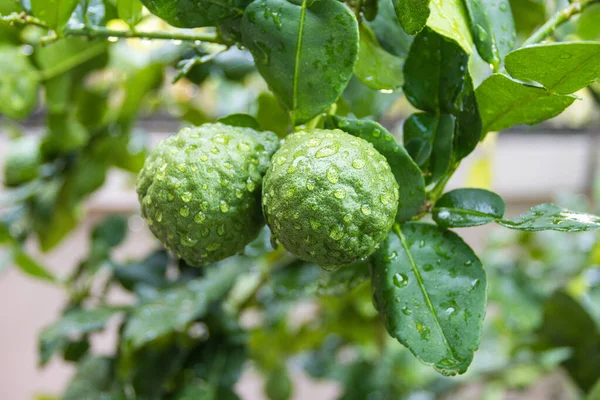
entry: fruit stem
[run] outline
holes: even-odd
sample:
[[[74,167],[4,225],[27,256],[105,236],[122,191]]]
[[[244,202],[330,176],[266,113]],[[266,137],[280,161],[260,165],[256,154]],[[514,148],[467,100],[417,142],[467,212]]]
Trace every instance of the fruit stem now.
[[[572,3],[568,6],[554,14],[545,24],[536,31],[523,43],[522,47],[542,42],[546,38],[554,33],[554,32],[559,26],[568,21],[574,16],[581,13],[589,6],[595,3],[600,3],[600,0],[581,0]]]

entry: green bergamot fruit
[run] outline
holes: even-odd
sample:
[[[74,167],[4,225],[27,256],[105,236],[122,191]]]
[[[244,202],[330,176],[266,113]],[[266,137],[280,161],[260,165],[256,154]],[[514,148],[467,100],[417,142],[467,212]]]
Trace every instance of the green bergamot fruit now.
[[[304,260],[314,262],[324,267],[339,267],[370,256],[387,236],[393,225],[398,205],[398,185],[385,158],[366,141],[339,130],[313,130],[296,133],[287,137],[284,143],[274,156],[265,178],[263,189],[263,212],[274,237],[289,251]]]
[[[270,159],[278,147],[278,140],[275,134],[268,132],[258,132],[249,128],[236,127],[215,123],[193,128],[187,128],[161,142],[148,157],[138,177],[137,189],[143,216],[147,221],[153,234],[169,249],[189,264],[198,266],[221,260],[242,251],[246,245],[256,237],[264,224],[260,204],[260,195],[263,176],[269,165]]]

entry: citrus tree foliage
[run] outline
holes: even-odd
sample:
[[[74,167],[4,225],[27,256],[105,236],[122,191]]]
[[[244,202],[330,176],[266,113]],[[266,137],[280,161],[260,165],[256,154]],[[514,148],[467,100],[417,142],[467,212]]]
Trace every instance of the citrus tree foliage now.
[[[236,399],[235,386],[249,361],[265,376],[265,390],[270,399],[289,399],[294,387],[288,369],[291,359],[315,379],[334,379],[342,384],[340,399],[403,398],[417,388],[434,396],[460,389],[461,382],[449,377],[469,371],[471,379],[519,387],[562,365],[582,392],[599,391],[600,347],[598,278],[585,291],[573,288],[589,266],[600,263],[598,247],[592,247],[600,216],[544,203],[511,218],[500,195],[483,189],[444,190],[449,179],[487,133],[553,118],[577,100],[576,92],[587,87],[600,99],[596,82],[600,77],[600,4],[596,1],[478,0],[222,0],[5,0],[0,2],[0,114],[9,144],[3,181],[7,189],[0,199],[0,242],[4,249],[0,270],[11,264],[33,278],[68,287],[69,301],[62,316],[39,335],[40,362],[43,366],[56,356],[77,364],[77,372],[63,394],[65,399]],[[112,215],[92,229],[90,253],[71,272],[55,275],[24,250],[26,240],[36,240],[43,252],[55,248],[81,222],[84,201],[102,186],[114,167],[137,175],[142,214],[164,246],[137,260],[117,261],[112,255],[127,235],[127,219]],[[496,223],[510,230],[482,262],[453,229]],[[146,135],[137,119],[153,115],[180,121],[185,128],[148,155]],[[377,121],[404,97],[414,108],[398,138]],[[112,354],[98,356],[90,349],[90,338],[117,321],[119,340]],[[518,242],[527,253],[501,262],[493,255]],[[309,301],[319,310],[306,320],[293,319],[296,305]],[[134,302],[114,303],[109,293],[118,288],[133,293]],[[40,135],[22,134],[29,123],[42,120],[44,127]],[[526,369],[527,381],[510,380],[509,368]],[[488,365],[471,365],[480,353],[494,356]],[[500,334],[507,335],[501,349],[493,343]],[[539,261],[558,266],[539,272]],[[486,320],[487,298],[496,308]],[[259,315],[249,324],[247,314]]]

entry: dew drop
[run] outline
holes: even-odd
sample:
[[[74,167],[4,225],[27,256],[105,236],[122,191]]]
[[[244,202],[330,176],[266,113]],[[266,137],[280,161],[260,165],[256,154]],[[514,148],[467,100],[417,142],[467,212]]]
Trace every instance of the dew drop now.
[[[247,143],[245,142],[240,142],[237,146],[238,150],[243,152],[247,152],[251,150],[251,146]]]
[[[321,158],[325,158],[333,155],[337,153],[339,149],[340,145],[337,143],[331,145],[320,148],[315,154],[315,157],[319,159]]]
[[[223,236],[225,234],[226,230],[225,226],[226,225],[222,224],[217,228],[217,232],[219,236]]]
[[[346,223],[350,223],[352,220],[352,214],[348,213],[344,215],[343,219]]]
[[[202,153],[200,156],[200,160],[203,162],[209,161],[208,160],[208,156],[206,154]]]
[[[181,194],[181,200],[186,203],[190,202],[192,198],[192,193],[188,192],[185,192]]]
[[[187,235],[183,237],[182,237],[180,241],[182,245],[187,247],[191,247],[195,246],[198,242],[198,240],[190,236],[190,234]]]
[[[402,313],[408,316],[412,314],[412,310],[406,306],[405,306],[401,308]]]
[[[206,219],[206,215],[202,212],[199,212],[195,215],[194,220],[197,224],[199,224],[203,223]]]
[[[227,213],[229,210],[229,205],[225,200],[221,200],[219,206],[220,209],[222,213]]]
[[[249,192],[253,192],[256,188],[256,186],[254,182],[250,180],[248,180],[246,185],[247,189]]]
[[[217,242],[213,243],[212,243],[206,246],[206,249],[209,251],[215,251],[221,248],[221,244]]]
[[[313,179],[309,179],[308,181],[307,179],[306,188],[310,191],[311,191],[315,189],[315,181]]]
[[[316,231],[320,228],[322,224],[320,222],[313,219],[310,219],[310,223],[311,227],[314,231]]]
[[[361,212],[365,215],[371,215],[372,212],[370,206],[367,204],[363,204],[361,207]]]
[[[330,183],[334,184],[338,183],[339,179],[339,174],[338,170],[334,165],[327,170],[327,178]]]
[[[161,211],[158,211],[155,216],[157,222],[161,222],[163,217],[163,215]]]
[[[187,207],[183,207],[181,208],[180,209],[180,215],[183,217],[187,218],[190,214],[190,212],[188,208]]]
[[[338,188],[340,189],[335,190],[334,195],[337,199],[344,199],[346,196],[346,191],[342,188]]]
[[[336,226],[330,231],[330,233],[329,237],[334,240],[337,241],[343,238],[344,237],[343,228],[344,227]]]
[[[405,274],[397,273],[393,276],[393,282],[396,287],[401,288],[406,287],[408,284],[408,278]]]
[[[361,169],[365,166],[365,162],[361,159],[356,159],[352,161],[352,167],[354,167],[356,169]]]

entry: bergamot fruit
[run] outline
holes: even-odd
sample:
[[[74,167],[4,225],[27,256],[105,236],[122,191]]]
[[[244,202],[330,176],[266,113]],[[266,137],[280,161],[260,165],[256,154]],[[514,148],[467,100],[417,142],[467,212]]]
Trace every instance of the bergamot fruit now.
[[[273,157],[272,164],[266,173],[263,188],[263,211],[273,235],[286,249],[300,258],[327,267],[339,267],[370,256],[387,236],[393,225],[398,205],[398,185],[385,158],[366,141],[339,130],[313,130],[299,132],[287,137],[283,145]]]
[[[147,221],[152,232],[165,246],[189,264],[198,266],[221,260],[242,251],[246,245],[256,237],[264,224],[260,204],[260,194],[263,177],[272,156],[279,144],[276,135],[270,132],[258,132],[249,128],[235,127],[217,123],[193,128],[187,128],[161,142],[148,157],[138,177],[137,188],[143,216]]]

